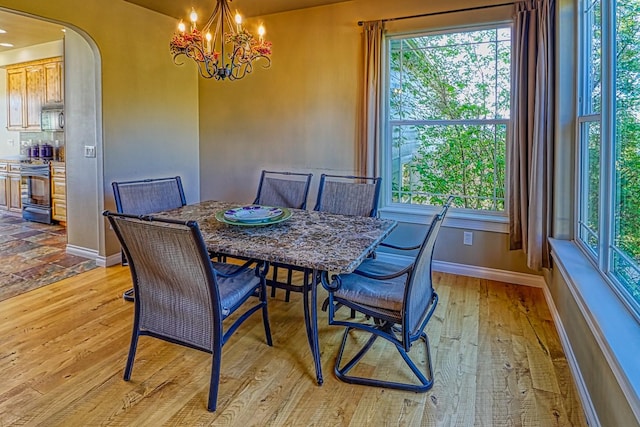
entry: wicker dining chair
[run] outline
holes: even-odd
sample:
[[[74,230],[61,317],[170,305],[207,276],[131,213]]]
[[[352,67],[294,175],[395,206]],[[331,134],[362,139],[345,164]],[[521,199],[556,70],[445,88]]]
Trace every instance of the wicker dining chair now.
[[[256,197],[253,203],[261,205],[270,206],[302,209],[306,209],[307,200],[311,179],[314,174],[308,173],[299,173],[284,171],[271,171],[263,170],[261,174]],[[271,296],[275,297],[278,281],[278,276],[280,271],[286,271],[287,283],[291,285],[293,278],[293,268],[279,263],[271,263],[272,273],[271,278],[268,282],[271,287]],[[286,302],[290,301],[288,292],[286,296]]]
[[[261,263],[251,269],[252,261],[248,261],[243,265],[212,262],[197,223],[193,221],[182,221],[116,213],[106,211],[102,214],[107,217],[127,256],[136,295],[132,337],[124,375],[126,381],[130,380],[139,338],[145,335],[210,353],[212,357],[211,373],[207,409],[212,412],[216,409],[221,367],[222,347],[237,329],[249,316],[261,309],[267,344],[272,345],[266,298],[265,264]],[[224,330],[223,321],[241,307],[245,310]],[[250,304],[248,300],[257,297],[257,302]]]
[[[383,262],[376,258],[369,258],[353,273],[333,277],[330,284],[325,272],[322,277],[322,283],[329,293],[329,309],[328,316],[330,325],[344,326],[345,330],[335,363],[334,373],[340,380],[350,383],[420,392],[428,391],[433,386],[433,373],[428,336],[424,330],[438,303],[438,296],[433,287],[432,276],[432,259],[438,233],[452,201],[451,196],[433,219],[414,261],[407,266],[401,266]],[[350,371],[355,368],[372,347],[379,337],[393,344],[415,377],[413,382],[402,382],[361,374],[363,376],[349,375]],[[342,365],[342,361],[348,342],[358,336],[351,331],[360,331],[369,337],[359,351],[351,351],[351,359]],[[423,373],[409,355],[412,345],[419,340],[425,345],[425,368]],[[366,315],[355,320],[338,319],[335,312],[341,305]],[[367,369],[371,372],[380,372],[380,370]]]
[[[180,207],[185,205],[186,201],[182,184],[181,177],[170,177],[115,182],[112,183],[117,212],[139,215],[153,213]],[[134,301],[134,291],[132,287],[123,293],[123,298],[128,301]],[[127,260],[123,250],[122,255],[122,265],[127,265]]]
[[[381,183],[381,177],[346,176],[322,174],[320,180],[316,204],[314,210],[337,214],[357,216],[376,216],[377,212]]]
[[[262,170],[256,197],[253,203],[261,205],[290,208],[305,209],[312,175],[311,173],[298,173],[282,171],[272,171]]]

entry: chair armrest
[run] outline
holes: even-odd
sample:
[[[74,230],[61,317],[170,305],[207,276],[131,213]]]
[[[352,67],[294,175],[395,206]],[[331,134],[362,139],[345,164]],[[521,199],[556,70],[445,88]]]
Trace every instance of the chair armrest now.
[[[387,274],[382,275],[370,273],[356,269],[353,273],[354,274],[376,280],[387,280],[399,277],[405,274],[409,273],[413,270],[414,264],[412,263],[407,266],[396,271],[391,272]]]
[[[400,246],[388,243],[382,242],[379,246],[389,247],[389,248],[401,250],[416,250],[420,248],[421,247],[421,243],[413,246]]]
[[[253,269],[252,264],[256,263],[256,275],[259,276],[266,275],[266,266],[264,262],[260,262],[255,260],[247,260],[244,264],[240,265],[229,273],[225,273],[220,271],[216,269],[216,272],[219,277],[227,278],[231,278],[251,269]],[[232,264],[225,263],[227,266]]]
[[[341,278],[337,275],[333,275],[330,282],[329,279],[328,272],[322,271],[320,275],[321,285],[329,292],[333,292],[337,290],[341,287],[342,281],[341,283]]]

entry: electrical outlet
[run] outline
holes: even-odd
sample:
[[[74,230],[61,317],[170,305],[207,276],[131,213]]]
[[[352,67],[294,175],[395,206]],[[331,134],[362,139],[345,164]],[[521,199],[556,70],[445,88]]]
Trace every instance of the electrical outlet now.
[[[473,243],[473,232],[469,231],[465,231],[463,234],[463,244],[466,245],[472,245]]]
[[[91,158],[97,157],[96,156],[96,147],[94,146],[84,146],[84,157]]]

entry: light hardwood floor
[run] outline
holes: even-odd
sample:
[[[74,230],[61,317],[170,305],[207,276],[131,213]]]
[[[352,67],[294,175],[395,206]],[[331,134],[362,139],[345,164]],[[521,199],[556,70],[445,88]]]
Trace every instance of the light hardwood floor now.
[[[0,303],[0,426],[21,425],[68,426],[157,426],[161,425],[306,426],[586,426],[585,419],[570,372],[541,289],[446,274],[435,273],[436,288],[441,301],[428,327],[434,360],[435,384],[431,391],[421,394],[345,384],[333,377],[333,363],[343,329],[327,325],[325,312],[320,314],[320,342],[325,381],[323,386],[315,385],[313,365],[305,334],[299,295],[293,295],[290,303],[283,302],[283,292],[268,300],[274,346],[266,346],[260,315],[251,317],[224,346],[218,411],[212,414],[206,411],[210,364],[210,355],[147,337],[141,338],[131,382],[121,380],[130,338],[133,304],[123,301],[120,294],[131,285],[128,268],[119,267],[99,268],[7,300]],[[369,369],[396,371],[398,353],[388,346],[375,351]]]

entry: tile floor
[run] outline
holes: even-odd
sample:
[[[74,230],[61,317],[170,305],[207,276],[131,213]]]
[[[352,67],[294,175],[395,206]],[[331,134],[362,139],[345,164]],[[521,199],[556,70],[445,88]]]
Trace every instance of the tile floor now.
[[[26,221],[19,216],[0,212],[0,301],[25,292],[60,280],[91,269],[96,267],[95,261],[73,255],[66,254],[66,229],[59,225],[49,225]]]

